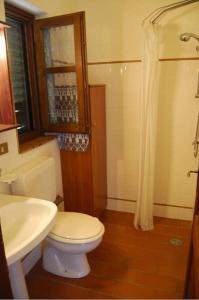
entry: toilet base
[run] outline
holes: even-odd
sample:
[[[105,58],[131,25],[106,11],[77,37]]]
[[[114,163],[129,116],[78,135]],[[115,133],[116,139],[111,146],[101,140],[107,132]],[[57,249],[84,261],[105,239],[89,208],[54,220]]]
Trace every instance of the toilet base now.
[[[59,250],[55,248],[48,244],[44,251],[43,258],[43,268],[47,271],[56,275],[69,278],[80,278],[85,276],[89,274],[90,270],[90,267],[87,258],[86,254],[70,254]]]

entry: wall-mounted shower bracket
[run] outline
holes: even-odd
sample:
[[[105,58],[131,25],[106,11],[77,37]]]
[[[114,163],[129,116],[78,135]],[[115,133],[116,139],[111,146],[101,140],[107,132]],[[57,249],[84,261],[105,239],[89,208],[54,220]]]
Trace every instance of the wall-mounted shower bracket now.
[[[199,173],[199,171],[195,170],[191,170],[187,172],[187,177],[190,177],[192,173],[197,174]]]
[[[194,147],[194,152],[193,150],[194,154],[195,159],[196,158],[198,154],[199,140],[199,114],[198,112],[197,121],[195,136],[194,141],[192,144]]]
[[[199,98],[199,71],[198,73],[198,80],[197,85],[198,83],[197,87],[197,91],[195,97],[195,98]],[[199,49],[199,46],[198,47]]]

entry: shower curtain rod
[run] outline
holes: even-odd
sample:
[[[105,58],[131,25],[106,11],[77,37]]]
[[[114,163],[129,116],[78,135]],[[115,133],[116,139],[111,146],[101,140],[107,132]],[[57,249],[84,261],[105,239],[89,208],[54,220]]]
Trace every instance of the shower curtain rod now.
[[[154,24],[160,17],[163,14],[171,10],[185,6],[191,4],[198,2],[199,2],[199,0],[185,0],[183,1],[177,2],[172,4],[161,7],[155,10],[148,15],[143,21],[143,24],[147,18],[151,17],[153,18],[149,21]]]
[[[164,9],[172,7],[174,7],[174,6],[179,4],[179,3],[183,4],[181,3],[186,3],[187,1],[191,1],[189,0],[185,0],[178,2],[163,6],[158,8],[153,11],[148,15],[144,18],[142,23],[143,25],[145,21],[151,17],[154,17]]]
[[[191,4],[198,2],[199,2],[199,0],[190,0],[186,1],[180,2],[177,4],[176,2],[176,5],[174,4],[175,5],[164,9],[153,19],[152,20],[151,22],[153,23],[159,19],[161,15],[171,10],[185,6]]]

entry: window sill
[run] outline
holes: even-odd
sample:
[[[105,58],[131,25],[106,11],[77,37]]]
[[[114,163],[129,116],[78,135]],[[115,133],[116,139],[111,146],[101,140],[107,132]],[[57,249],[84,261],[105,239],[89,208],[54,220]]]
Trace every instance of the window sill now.
[[[17,128],[18,125],[17,124],[9,125],[4,124],[0,124],[0,132],[2,132]]]
[[[19,153],[22,153],[33,150],[33,149],[38,148],[38,147],[43,145],[55,139],[56,139],[56,137],[48,136],[49,137],[45,136],[42,136],[38,137],[30,141],[20,144],[19,145]]]

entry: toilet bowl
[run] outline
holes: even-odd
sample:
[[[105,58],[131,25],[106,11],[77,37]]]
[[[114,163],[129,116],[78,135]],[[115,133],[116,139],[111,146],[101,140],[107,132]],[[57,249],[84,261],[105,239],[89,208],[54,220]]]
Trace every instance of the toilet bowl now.
[[[55,274],[59,276],[71,278],[80,278],[86,276],[90,271],[90,267],[87,258],[86,254],[96,248],[100,243],[102,239],[104,232],[104,226],[98,219],[85,214],[69,212],[59,212],[57,215],[56,223],[50,234],[48,235],[47,240],[47,245],[44,251],[43,258],[43,268],[47,271],[51,273]]]
[[[101,242],[104,232],[104,225],[96,218],[85,214],[72,212],[58,212],[54,228],[52,230],[46,239],[47,243],[43,255],[43,268],[47,271],[60,276],[74,278],[79,278],[85,276],[90,272],[90,268],[88,262],[86,254],[96,248]],[[42,156],[18,168],[13,171],[15,179],[11,186],[12,193],[18,195],[23,195],[31,197],[40,198],[45,200],[54,201],[56,197],[56,177],[54,160],[52,157]]]

